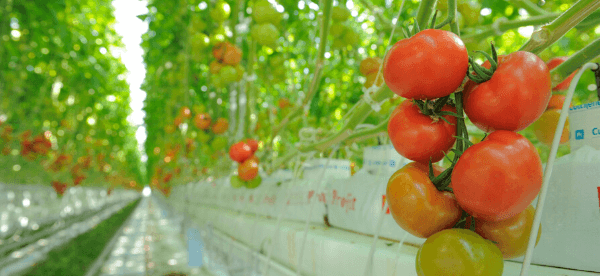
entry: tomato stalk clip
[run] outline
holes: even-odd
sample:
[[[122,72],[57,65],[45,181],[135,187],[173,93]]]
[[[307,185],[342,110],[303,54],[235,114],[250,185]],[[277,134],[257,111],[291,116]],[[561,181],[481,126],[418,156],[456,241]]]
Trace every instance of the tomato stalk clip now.
[[[491,79],[493,74],[498,66],[498,58],[497,53],[492,42],[491,45],[491,49],[492,55],[490,56],[489,54],[482,51],[475,51],[483,54],[490,63],[490,70],[478,64],[469,56],[469,62],[470,66],[474,72],[470,70],[467,71],[467,76],[473,81],[477,83],[482,83]]]

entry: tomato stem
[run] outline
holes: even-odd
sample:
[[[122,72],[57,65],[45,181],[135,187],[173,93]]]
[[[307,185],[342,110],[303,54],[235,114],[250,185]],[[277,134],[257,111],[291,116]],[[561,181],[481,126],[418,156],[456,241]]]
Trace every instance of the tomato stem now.
[[[569,57],[569,58],[555,68],[550,71],[552,82],[552,86],[554,87],[565,79],[573,72],[586,63],[592,60],[600,54],[600,38],[594,41],[585,47]]]
[[[562,37],[571,29],[593,12],[600,8],[600,1],[594,0],[580,0],[575,3],[566,11],[548,25],[543,26],[532,34],[531,38],[520,48],[520,51],[527,51],[538,54]]]
[[[469,57],[469,62],[470,66],[474,72],[467,71],[467,76],[473,81],[477,83],[482,83],[491,79],[494,73],[498,66],[498,58],[496,50],[492,42],[491,47],[492,56],[482,51],[476,51],[483,54],[490,63],[490,70],[478,64],[474,61],[472,57]]]

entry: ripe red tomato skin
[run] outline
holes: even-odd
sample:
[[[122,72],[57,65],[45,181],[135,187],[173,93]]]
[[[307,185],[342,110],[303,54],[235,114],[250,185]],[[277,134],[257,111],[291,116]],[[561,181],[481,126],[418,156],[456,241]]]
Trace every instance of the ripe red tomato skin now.
[[[568,89],[573,78],[577,71],[578,70],[576,70],[560,83],[551,89],[554,91],[563,91]],[[547,64],[549,70],[551,70],[561,64],[569,58],[567,57],[558,57],[550,60]]]
[[[519,131],[524,129],[540,117],[545,110],[551,97],[551,80],[548,68],[544,62],[537,56],[531,52],[518,51],[505,56],[499,56],[499,64],[497,69],[490,80],[479,84],[469,80],[465,86],[463,99],[465,112],[476,126],[486,132],[497,130]],[[489,69],[489,61],[482,65]]]
[[[444,229],[448,229],[456,224],[460,218],[462,212],[455,199],[453,194],[449,192],[439,192],[428,177],[428,166],[421,163],[413,162],[406,165],[400,169],[391,176],[386,189],[386,199],[392,215],[397,224],[402,228],[413,235],[422,238],[426,238]],[[434,164],[434,175],[439,175],[444,169]]]
[[[420,32],[411,38],[398,41],[390,50],[384,59],[383,70],[385,82],[392,91],[402,97],[413,99],[433,99],[443,97],[451,94],[463,83],[468,67],[468,54],[464,44],[459,37],[450,32],[441,30],[428,29]]]
[[[249,139],[245,141],[247,145],[248,144],[250,146],[251,150],[253,153],[257,151],[258,147],[258,142],[256,140],[252,139]]]
[[[460,157],[453,170],[451,179],[454,193],[459,204],[463,210],[479,219],[490,221],[498,221],[510,218],[525,210],[537,195],[541,187],[543,176],[541,160],[536,149],[531,142],[521,135],[515,132],[499,130],[488,135],[485,140],[468,148]]]
[[[251,147],[247,144],[243,142],[239,142],[233,145],[232,145],[229,151],[229,155],[232,160],[238,162],[238,163],[242,163],[252,156],[252,151]]]
[[[397,152],[404,157],[417,162],[428,164],[431,156],[432,162],[440,161],[444,157],[444,153],[451,149],[456,139],[456,117],[445,115],[444,118],[454,125],[451,125],[440,119],[434,123],[430,117],[421,113],[417,105],[409,100],[403,102],[393,111],[388,124],[388,134],[393,145]],[[447,111],[456,112],[456,109],[448,105],[441,109]]]

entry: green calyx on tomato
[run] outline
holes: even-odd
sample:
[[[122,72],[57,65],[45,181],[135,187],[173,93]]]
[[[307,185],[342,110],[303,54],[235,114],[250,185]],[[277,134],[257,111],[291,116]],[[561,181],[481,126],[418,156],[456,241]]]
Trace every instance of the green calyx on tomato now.
[[[455,275],[486,276],[499,276],[503,274],[504,263],[502,254],[498,247],[490,241],[486,240],[476,233],[470,230],[462,229],[447,229],[436,233],[428,238],[423,244],[417,253],[416,262],[416,267],[417,275],[422,276]]]
[[[482,54],[486,57],[489,62],[491,67],[489,69],[482,66],[478,64],[469,56],[469,62],[470,66],[474,72],[473,74],[470,70],[467,72],[467,76],[474,82],[479,84],[487,81],[491,79],[498,66],[498,58],[497,53],[492,42],[491,47],[492,56],[482,51],[475,51]]]
[[[480,84],[470,80],[464,85],[464,111],[475,126],[486,132],[492,132],[496,130],[521,131],[538,119],[547,108],[551,95],[551,77],[548,68],[543,60],[533,53],[522,51],[518,51],[505,55],[498,56],[498,66],[491,79]],[[490,62],[486,62],[482,65],[487,68],[491,68]]]
[[[394,147],[399,154],[408,159],[425,164],[429,162],[436,162],[444,158],[446,152],[450,150],[455,143],[456,127],[456,109],[446,103],[447,98],[435,103],[442,103],[431,111],[423,112],[422,109],[429,110],[430,107],[426,107],[419,104],[419,102],[405,101],[402,103],[393,111],[388,124],[388,134]]]

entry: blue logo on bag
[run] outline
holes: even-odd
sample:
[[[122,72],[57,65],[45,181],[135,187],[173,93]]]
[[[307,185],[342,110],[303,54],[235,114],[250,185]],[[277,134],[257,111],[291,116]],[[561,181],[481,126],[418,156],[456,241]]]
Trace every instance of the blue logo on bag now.
[[[575,138],[576,140],[580,140],[584,139],[584,130],[582,129],[578,130],[576,130],[575,134]]]

